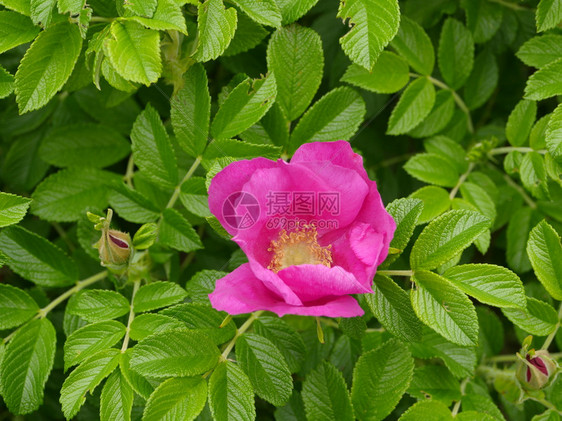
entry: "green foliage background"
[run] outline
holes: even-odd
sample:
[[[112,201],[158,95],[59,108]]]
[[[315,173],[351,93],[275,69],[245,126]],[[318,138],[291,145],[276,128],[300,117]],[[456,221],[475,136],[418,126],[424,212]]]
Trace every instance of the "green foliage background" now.
[[[524,391],[515,377],[516,354],[527,335],[533,335],[531,347],[550,350],[554,359],[562,357],[562,245],[562,0],[231,0],[116,0],[0,0],[0,331],[0,420],[23,414],[25,419],[180,420],[425,420],[559,420],[562,413],[562,376],[553,377],[541,391]],[[207,189],[213,176],[232,161],[260,156],[287,159],[303,143],[347,139],[363,159],[398,225],[391,253],[374,280],[374,293],[358,297],[366,315],[351,319],[280,317],[262,312],[232,318],[211,308],[207,297],[215,282],[246,260],[207,208]],[[103,215],[109,206],[114,210],[113,226],[132,234],[136,255],[124,275],[102,269],[94,242],[100,237],[85,212]]]

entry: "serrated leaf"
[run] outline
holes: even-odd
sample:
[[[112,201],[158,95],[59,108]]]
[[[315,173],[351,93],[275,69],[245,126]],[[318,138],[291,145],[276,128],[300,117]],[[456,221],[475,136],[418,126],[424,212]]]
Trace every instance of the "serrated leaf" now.
[[[275,0],[265,0],[261,1],[253,0],[235,0],[234,3],[240,7],[247,15],[255,21],[261,24],[276,27],[281,27],[281,12]]]
[[[85,0],[58,0],[57,5],[59,13],[63,14],[68,13],[72,15],[76,14],[80,14],[85,4]]]
[[[398,31],[400,20],[400,12],[397,0],[347,0],[340,3],[337,16],[343,20],[349,19],[350,31],[340,39],[341,48],[353,62],[360,65],[368,70],[372,69],[379,55],[384,48],[394,37]]]
[[[298,391],[294,390],[289,401],[285,406],[276,409],[274,413],[275,419],[277,421],[305,421],[307,420],[303,401],[301,395]]]
[[[559,58],[538,70],[530,76],[526,83],[524,96],[526,99],[538,101],[562,94],[562,79],[559,77],[562,72],[562,58]]]
[[[126,18],[129,20],[133,20],[148,28],[156,30],[175,30],[187,35],[186,22],[182,12],[181,5],[177,2],[173,0],[158,0],[157,8],[151,18],[140,16],[133,16]]]
[[[135,346],[131,355],[130,368],[142,375],[158,378],[179,376],[180,377],[201,374],[216,366],[220,353],[217,348],[209,338],[199,333],[182,330],[174,330],[155,334],[148,337]]]
[[[86,399],[86,394],[92,391],[99,385],[103,379],[111,374],[118,365],[121,354],[119,350],[115,349],[109,349],[100,352],[91,357],[75,369],[66,379],[62,387],[61,392],[60,401],[64,415],[68,419],[73,418],[78,412]]]
[[[170,330],[174,330],[181,329],[185,327],[184,323],[169,316],[158,314],[149,313],[147,314],[142,314],[135,317],[130,327],[130,338],[136,341],[140,341],[149,336],[155,333],[164,332]]]
[[[294,22],[299,19],[307,13],[319,0],[301,0],[297,1],[291,0],[275,0],[275,1],[279,8],[282,16],[282,24],[287,25]]]
[[[431,40],[425,31],[418,23],[402,14],[399,29],[396,35],[392,40],[390,44],[401,56],[405,58],[413,69],[424,75],[431,75],[433,71],[435,59],[435,52]]]
[[[341,80],[366,90],[378,93],[393,93],[398,91],[404,87],[409,81],[409,69],[408,64],[405,59],[393,53],[384,50],[380,55],[371,72],[367,70],[358,64],[352,63],[347,69]]]
[[[326,420],[339,421],[352,420],[354,419],[350,396],[344,379],[341,373],[331,363],[324,362],[313,371],[308,374],[303,384],[302,395],[308,421],[321,421]]]
[[[514,212],[509,220],[507,231],[507,238],[506,259],[509,267],[513,269],[515,272],[522,273],[529,271],[531,267],[526,251],[526,246],[531,228],[538,222],[536,213],[531,208],[523,207]]]
[[[194,157],[201,155],[204,151],[207,140],[209,128],[210,108],[211,99],[209,93],[207,75],[205,70],[201,64],[193,64],[183,76],[183,87],[172,97],[171,104],[171,118],[172,124],[176,138],[180,146],[189,154]]]
[[[499,266],[487,264],[467,264],[453,267],[444,272],[443,276],[454,284],[465,293],[477,299],[484,304],[500,307],[515,307],[526,308],[526,303],[525,292],[521,281],[517,275],[506,268]]]
[[[446,279],[432,272],[417,269],[413,278],[417,288],[411,290],[411,299],[414,310],[420,319],[428,326],[451,342],[467,346],[476,345],[478,340],[478,319],[473,305],[463,292]]]
[[[64,222],[76,221],[82,217],[86,210],[92,207],[103,209],[107,207],[107,198],[110,191],[108,187],[121,178],[116,174],[92,168],[70,168],[61,170],[43,180],[32,195],[31,212],[43,219],[51,221]]]
[[[225,157],[232,158],[236,160],[243,159],[249,159],[258,157],[262,157],[273,160],[278,159],[281,153],[281,148],[273,145],[256,144],[230,139],[224,139],[220,140],[215,140],[209,144],[203,156],[203,166],[208,167],[212,166],[215,159]]]
[[[203,247],[199,236],[186,219],[175,209],[166,209],[163,213],[163,217],[160,229],[160,235],[159,239],[161,243],[168,246],[181,251],[188,252],[199,249]]]
[[[479,323],[479,338],[478,355],[479,359],[483,356],[490,357],[499,354],[503,348],[504,344],[504,330],[502,322],[493,310],[482,306],[476,307]]]
[[[542,36],[535,36],[524,43],[517,52],[516,55],[522,62],[531,67],[541,68],[557,60],[562,54],[562,35],[556,34],[546,34]]]
[[[42,159],[53,165],[61,167],[90,167],[103,168],[118,162],[128,155],[130,151],[129,143],[121,134],[110,127],[87,123],[55,127],[43,140],[39,151]]]
[[[440,135],[424,140],[424,147],[427,152],[439,155],[445,158],[451,162],[457,170],[459,174],[466,172],[468,168],[468,163],[465,150],[459,143],[445,136]]]
[[[64,345],[64,350],[65,370],[91,357],[98,352],[111,347],[117,343],[125,334],[126,328],[122,323],[115,321],[107,321],[87,325],[75,331],[69,335]]]
[[[133,189],[122,183],[116,183],[112,185],[112,190],[109,195],[109,203],[119,216],[128,221],[136,223],[144,223],[153,222],[158,219],[160,211],[156,205],[150,200],[144,196],[138,191]]]
[[[530,231],[526,250],[535,273],[538,279],[553,298],[557,300],[562,300],[562,247],[558,233],[544,220]]]
[[[406,247],[413,233],[414,229],[423,210],[423,202],[418,199],[413,199],[403,198],[401,199],[397,199],[387,205],[386,210],[392,217],[396,224],[396,228],[390,247],[400,250],[400,254]],[[386,258],[389,260],[394,260],[392,259]]]
[[[187,421],[191,421],[195,419],[204,408],[207,397],[207,385],[205,381],[199,377],[193,378],[171,378],[160,384],[158,388],[154,391],[148,400],[143,415],[143,419],[153,421],[174,421],[178,420]]]
[[[179,199],[187,210],[195,215],[202,217],[207,217],[212,215],[209,209],[207,190],[205,184],[205,179],[201,177],[192,177],[182,184]]]
[[[0,65],[0,99],[4,98],[10,95],[14,91],[15,83],[15,79],[13,75],[6,70]]]
[[[253,421],[256,416],[256,412],[254,402],[254,394],[252,386],[249,379],[239,366],[227,360],[217,366],[210,377],[209,384],[209,405],[214,420],[219,421]]]
[[[225,7],[222,0],[208,0],[203,3],[199,3],[198,8],[198,39],[197,48],[192,58],[200,62],[204,62],[218,58],[226,49],[229,45],[235,33],[237,25],[237,14],[234,8],[225,9]]]
[[[554,308],[545,302],[531,297],[527,297],[527,309],[509,308],[502,309],[503,314],[514,324],[529,333],[538,336],[544,336],[548,335],[554,331],[558,322],[558,317]]]
[[[435,184],[440,186],[451,187],[455,186],[460,176],[459,171],[451,160],[435,153],[418,153],[409,159],[403,168],[412,176],[420,180],[431,184]]]
[[[512,111],[509,117],[506,127],[506,136],[509,142],[514,146],[522,146],[527,140],[531,131],[533,124],[535,121],[537,110],[537,106],[536,102],[527,100],[521,100]]]
[[[235,34],[231,42],[228,47],[222,55],[224,57],[235,56],[241,53],[251,50],[259,45],[270,33],[261,25],[250,18],[247,14],[238,12],[238,21]]]
[[[499,77],[499,72],[497,62],[494,55],[490,49],[486,49],[476,57],[472,71],[466,82],[463,95],[465,103],[470,110],[476,109],[485,104],[493,93],[497,86]]]
[[[133,156],[135,164],[157,184],[165,188],[175,188],[178,182],[177,163],[172,145],[162,122],[156,110],[148,104],[144,111],[140,113],[135,122],[131,134]]]
[[[454,98],[451,92],[447,90],[441,90],[437,92],[433,106],[430,112],[425,119],[412,130],[408,133],[414,137],[425,137],[430,136],[439,132],[446,127],[453,116],[455,108]]]
[[[39,309],[38,305],[36,303],[27,292],[13,286],[6,284],[0,284],[0,330],[9,329],[21,325],[35,315]]]
[[[46,239],[19,226],[13,226],[5,229],[0,233],[0,248],[4,261],[14,272],[38,285],[46,287],[57,287],[70,285],[78,280],[78,271],[74,261],[67,256],[64,252]]]
[[[562,19],[562,0],[541,0],[538,5],[535,13],[537,31],[542,32],[549,29],[554,27],[559,24]]]
[[[288,120],[292,121],[298,118],[310,104],[320,84],[322,78],[324,61],[322,42],[319,36],[314,30],[294,24],[277,30],[270,39],[267,52],[268,71],[275,72],[278,93],[276,100]]]
[[[406,410],[399,419],[401,421],[417,421],[423,419],[432,419],[442,421],[453,421],[453,417],[448,407],[443,403],[436,400],[420,400]]]
[[[409,342],[414,342],[420,340],[422,324],[419,321],[414,312],[407,293],[403,289],[396,285],[392,279],[383,275],[376,275],[373,287],[373,293],[364,295],[367,303],[373,314],[382,325],[391,333],[399,339]]]
[[[430,113],[435,102],[435,89],[432,83],[425,77],[420,77],[408,85],[406,89],[402,94],[389,119],[388,124],[387,134],[394,135],[404,134],[419,125]]]
[[[332,141],[335,139],[341,139],[348,140],[356,132],[364,117],[366,110],[364,102],[361,96],[353,89],[346,87],[340,87],[330,91],[316,102],[308,110],[300,120],[291,135],[289,151],[293,152],[300,146],[305,143],[321,141]]]
[[[451,402],[460,400],[461,396],[459,380],[455,379],[446,367],[439,365],[434,365],[429,364],[416,367],[412,381],[407,392],[412,396],[420,400],[425,399],[429,399],[442,402],[449,407],[453,403]]]
[[[538,153],[533,151],[524,155],[521,163],[519,171],[522,183],[525,187],[532,195],[540,200],[545,200],[550,198],[548,183],[548,178],[544,161],[544,157]]]
[[[110,376],[103,387],[100,400],[100,421],[111,421],[115,420],[126,421],[130,421],[133,404],[134,395],[132,387],[128,383],[119,370],[115,370]]]
[[[461,185],[460,189],[463,199],[471,204],[483,215],[491,220],[492,224],[496,217],[496,210],[494,202],[483,187],[477,184],[470,182],[465,182]]]
[[[3,10],[4,11],[0,11],[0,54],[17,46],[31,41],[36,37],[39,32],[39,28],[35,26],[31,20],[27,17],[15,12]]]
[[[291,372],[294,373],[299,371],[304,360],[306,351],[304,343],[300,335],[294,330],[281,318],[275,317],[262,316],[254,322],[254,332],[270,340],[279,350],[283,356]]]
[[[421,224],[429,222],[449,209],[451,205],[451,201],[449,197],[449,193],[443,188],[435,186],[426,186],[419,189],[410,195],[409,198],[413,198],[421,200],[423,203],[423,209],[419,217],[418,224]]]
[[[545,135],[545,139],[546,147],[553,158],[560,161],[562,157],[562,105],[559,104],[552,114],[549,120]]]
[[[379,347],[362,355],[356,363],[353,375],[353,383],[351,393],[354,410],[356,418],[360,420],[376,421],[384,419],[395,407],[408,387],[413,375],[414,361],[405,345],[395,340],[389,340]]]
[[[133,306],[135,313],[139,313],[157,309],[158,308],[167,307],[183,300],[187,296],[187,292],[178,285],[172,282],[164,281],[158,281],[142,286],[134,297]]]
[[[144,377],[135,372],[130,369],[130,362],[132,350],[130,347],[126,352],[122,354],[120,361],[119,360],[120,371],[124,378],[127,382],[133,389],[136,393],[144,399],[147,400],[154,390],[154,386]],[[144,315],[139,316],[143,317]]]
[[[211,125],[211,134],[217,139],[225,139],[232,138],[250,127],[262,118],[272,105],[275,100],[277,93],[276,79],[272,72],[264,78],[252,80],[246,79],[232,90],[224,102],[215,116]]]
[[[159,2],[158,0],[142,0],[144,1],[126,2],[123,4],[123,8],[127,11],[131,12],[132,14],[140,16],[144,16],[150,19],[153,15]]]
[[[454,210],[448,212],[433,220],[422,232],[414,244],[410,257],[410,263],[412,268],[416,269],[434,269],[456,256],[466,248],[483,232],[490,227],[490,220],[476,212],[461,210]]]
[[[16,224],[23,219],[31,202],[31,199],[8,193],[0,192],[0,227],[5,227],[11,225]]]
[[[0,375],[2,382],[2,394],[4,402],[11,413],[18,415],[29,414],[38,409],[43,402],[44,388],[53,365],[56,347],[56,332],[51,322],[46,317],[31,322],[17,331],[6,347],[1,358]]]
[[[40,25],[44,28],[47,28],[51,23],[53,15],[54,8],[58,0],[30,0],[30,15],[31,19],[35,25]]]
[[[50,27],[39,34],[21,61],[15,76],[15,84],[16,100],[21,114],[43,107],[63,86],[69,77],[74,67],[80,53],[82,44],[82,38],[76,25],[68,23],[60,23]]]
[[[114,290],[88,290],[80,292],[73,301],[68,304],[67,311],[71,314],[77,315],[90,322],[95,322],[114,319],[129,313],[130,305],[127,299],[122,295]]]
[[[209,304],[208,294],[214,291],[216,280],[221,278],[227,275],[227,272],[211,270],[203,270],[198,272],[186,283],[185,287],[190,298],[195,302]]]
[[[483,43],[488,41],[493,37],[500,27],[502,23],[503,10],[501,5],[485,0],[464,0],[461,3],[466,12],[466,26],[472,33],[475,43]]]
[[[148,85],[157,81],[162,71],[162,66],[159,47],[160,41],[159,33],[154,30],[144,28],[141,24],[131,21],[123,21],[125,22],[114,21],[111,25],[111,37],[105,40],[104,45],[104,50],[109,58],[114,68],[120,76],[127,80]]]
[[[474,42],[470,31],[460,22],[452,18],[448,18],[443,25],[440,38],[438,53],[438,62],[440,71],[446,83],[453,89],[457,89],[463,86],[472,70],[474,62]]]
[[[287,402],[291,394],[292,388],[292,380],[288,366],[280,352],[271,341],[266,338],[256,334],[248,333],[239,337],[236,343],[236,357],[240,364],[242,369],[246,372],[256,392],[259,396],[277,406],[282,406]]]

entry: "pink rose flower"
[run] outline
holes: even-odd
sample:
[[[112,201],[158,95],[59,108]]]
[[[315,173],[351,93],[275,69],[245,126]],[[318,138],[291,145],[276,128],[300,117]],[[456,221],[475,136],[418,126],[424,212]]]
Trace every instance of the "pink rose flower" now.
[[[289,314],[336,317],[352,317],[362,315],[363,311],[351,294],[372,293],[372,281],[377,267],[385,260],[396,226],[394,220],[385,210],[375,183],[368,178],[361,156],[353,152],[347,141],[307,143],[297,150],[289,163],[282,160],[276,162],[263,158],[238,161],[227,166],[214,177],[209,189],[209,208],[248,257],[249,261],[218,281],[215,290],[209,296],[212,305],[215,309],[235,314],[266,310],[282,315]]]

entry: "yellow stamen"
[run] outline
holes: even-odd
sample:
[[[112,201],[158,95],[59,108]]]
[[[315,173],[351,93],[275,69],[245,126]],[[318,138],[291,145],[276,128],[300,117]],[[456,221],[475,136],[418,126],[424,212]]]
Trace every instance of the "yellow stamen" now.
[[[273,257],[267,268],[275,272],[279,271],[290,266],[304,264],[321,264],[330,267],[332,262],[331,245],[324,247],[320,246],[317,240],[317,232],[315,226],[305,226],[301,229],[298,228],[294,231],[289,233],[285,230],[281,230],[277,240],[272,240],[270,248],[267,250],[273,252]]]

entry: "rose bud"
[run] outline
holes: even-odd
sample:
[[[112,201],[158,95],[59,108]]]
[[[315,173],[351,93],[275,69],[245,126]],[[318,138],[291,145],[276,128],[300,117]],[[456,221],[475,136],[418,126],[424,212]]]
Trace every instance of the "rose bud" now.
[[[520,356],[517,365],[516,376],[523,388],[533,390],[537,390],[545,387],[554,376],[558,367],[555,361],[550,358],[548,351],[544,350],[536,351],[532,350],[523,357]]]
[[[116,270],[124,268],[128,263],[131,252],[131,240],[129,234],[111,229],[103,229],[101,238],[95,245],[98,249],[101,262],[102,265]]]

